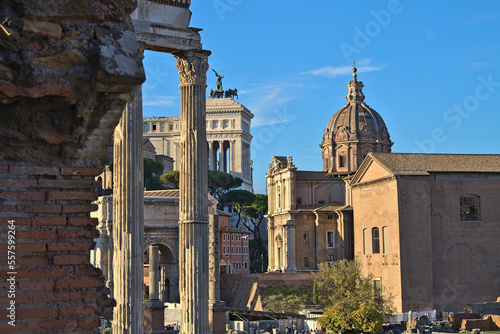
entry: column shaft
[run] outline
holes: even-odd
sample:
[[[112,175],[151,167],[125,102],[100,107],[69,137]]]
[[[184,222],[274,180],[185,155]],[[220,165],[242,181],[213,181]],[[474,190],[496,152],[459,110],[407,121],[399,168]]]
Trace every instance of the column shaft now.
[[[209,271],[209,303],[214,304],[220,302],[220,272],[219,263],[220,259],[219,250],[219,238],[218,219],[218,215],[210,215],[209,218]]]
[[[181,95],[180,183],[179,216],[179,250],[180,278],[179,285],[181,301],[181,334],[209,334],[208,305],[208,205],[208,166],[206,128],[206,72],[208,68],[208,50],[198,52],[187,52],[176,56],[179,72]]]
[[[150,246],[149,263],[149,300],[159,300],[159,255],[158,246]]]
[[[114,149],[113,232],[113,281],[114,291],[113,296],[117,303],[114,309],[113,333],[128,334],[143,333],[143,177],[142,138],[142,94],[139,88],[132,103],[127,105],[114,134]]]

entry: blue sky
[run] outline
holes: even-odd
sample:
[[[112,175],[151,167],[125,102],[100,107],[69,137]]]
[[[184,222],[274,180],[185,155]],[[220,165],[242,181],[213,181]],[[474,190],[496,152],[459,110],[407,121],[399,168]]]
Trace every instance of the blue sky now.
[[[204,48],[212,51],[209,61],[210,67],[219,72],[224,69],[223,89],[238,88],[239,101],[254,113],[252,128],[252,158],[254,162],[254,187],[256,192],[265,193],[265,177],[272,155],[293,156],[295,164],[299,170],[322,170],[320,143],[324,129],[332,115],[345,104],[346,84],[352,77],[352,61],[357,60],[358,79],[364,82],[365,102],[377,111],[385,121],[393,142],[393,152],[458,153],[499,153],[497,132],[500,128],[500,0],[457,1],[403,0],[375,1],[364,0],[350,1],[327,0],[311,1],[285,0],[193,0],[191,26],[200,28]],[[144,64],[148,81],[143,85],[144,117],[179,115],[180,99],[175,61],[171,55],[146,52]],[[215,89],[216,77],[209,69],[207,91]]]

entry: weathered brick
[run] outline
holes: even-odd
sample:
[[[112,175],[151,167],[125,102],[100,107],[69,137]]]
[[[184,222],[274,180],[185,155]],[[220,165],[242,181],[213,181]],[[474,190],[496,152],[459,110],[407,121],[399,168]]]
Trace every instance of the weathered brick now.
[[[59,316],[62,317],[67,317],[87,315],[93,314],[95,313],[97,308],[95,304],[84,304],[86,305],[82,305],[67,307],[63,307],[59,308]]]
[[[94,243],[93,241],[88,241],[86,242],[68,242],[48,243],[47,245],[48,247],[48,251],[58,252],[59,251],[69,251],[76,252],[89,251]]]
[[[31,265],[36,266],[48,265],[49,264],[49,260],[46,255],[38,255],[40,256],[34,255],[31,255],[27,256],[18,256],[17,264],[21,266],[27,266]]]
[[[21,217],[0,217],[0,225],[4,226],[8,226],[9,225],[9,221],[14,221],[13,225],[16,227],[16,231],[18,226],[28,226],[31,224],[30,223],[29,219]]]
[[[76,265],[87,264],[91,261],[90,260],[88,255],[55,255],[53,258],[53,263],[56,265]],[[72,250],[67,250],[70,251]]]
[[[17,271],[16,278],[55,278],[66,277],[69,275],[69,271],[66,269],[55,268],[45,269],[37,269],[18,269]],[[7,271],[2,271],[0,274],[3,277],[8,277]]]
[[[25,295],[17,294],[16,293],[15,300],[16,304],[31,304],[32,302],[32,297],[33,296],[24,294]],[[0,296],[0,305],[8,305],[12,299],[7,296],[9,295],[2,295],[4,296]]]
[[[78,188],[84,189],[93,188],[96,186],[96,182],[92,179],[82,180],[57,179],[39,179],[38,182],[38,187],[41,188],[67,189],[80,189]]]
[[[83,295],[83,301],[87,302],[92,301],[94,301],[99,297],[97,292],[95,291],[85,291]]]
[[[4,174],[8,173],[8,166],[0,166],[0,174]]]
[[[61,175],[65,175],[84,176],[97,176],[101,174],[103,170],[101,169],[103,168],[74,168],[64,167],[62,168],[61,169]]]
[[[99,237],[99,232],[96,230],[59,230],[58,233],[59,237],[63,239],[76,239],[80,238],[93,239]]]
[[[96,211],[98,210],[98,205],[94,204],[89,204],[91,205],[65,205],[61,208],[63,209],[63,213],[86,213]]]
[[[48,200],[75,200],[88,201],[92,201],[97,199],[97,195],[93,192],[89,191],[49,191],[48,194]]]
[[[66,218],[64,217],[35,217],[31,219],[32,226],[62,226],[66,225]]]
[[[34,243],[24,243],[20,244],[16,244],[16,253],[20,254],[23,253],[39,253],[44,252],[48,249],[47,248],[46,244]]]
[[[101,278],[86,278],[82,279],[72,279],[56,281],[56,290],[63,290],[82,289],[102,287],[104,284],[104,280]]]
[[[30,331],[49,330],[54,329],[69,328],[76,327],[76,320],[72,319],[68,319],[66,320],[53,320],[36,322],[32,322],[28,324],[28,328]],[[65,333],[67,333],[66,330]]]
[[[19,319],[40,319],[55,318],[56,314],[56,310],[55,308],[51,308],[43,307],[45,308],[29,309],[21,309],[17,311],[17,315]]]
[[[33,296],[33,304],[46,304],[62,302],[70,302],[79,301],[82,299],[81,294],[81,292],[57,292],[59,293],[53,292],[55,293],[47,294],[38,294]]]
[[[4,192],[0,192],[0,199],[12,201],[42,201],[43,199],[43,194],[42,192],[32,191],[31,192],[21,191],[15,192],[17,191],[2,191]]]
[[[33,281],[34,280],[30,281],[20,281],[19,284],[19,291],[53,291],[54,289],[54,282],[52,281],[37,281],[39,280]]]
[[[78,267],[74,269],[74,274],[77,276],[99,276],[103,275],[101,269],[91,266],[89,267]]]
[[[20,212],[33,213],[38,213],[53,214],[62,213],[62,205],[58,204],[47,204],[43,205],[19,205],[19,210]]]
[[[21,231],[17,232],[17,239],[18,241],[22,239],[55,239],[56,237],[56,231],[36,230],[33,230],[29,231]]]
[[[100,326],[100,322],[99,318],[93,317],[95,318],[91,318],[79,319],[78,322],[78,327],[81,328],[91,328],[98,327]]]
[[[97,218],[77,217],[72,217],[74,218],[70,218],[68,222],[68,225],[77,226],[97,226],[98,224],[98,220]]]
[[[10,189],[14,188],[16,189],[20,189],[35,188],[37,185],[37,181],[34,179],[25,179],[5,178],[0,178],[0,187],[6,187]]]
[[[17,207],[14,205],[0,205],[0,212],[4,213],[13,212],[17,212]]]
[[[59,175],[59,168],[55,167],[51,167],[29,166],[11,166],[10,169],[9,173],[12,175],[49,175],[53,176],[55,175]]]
[[[25,332],[27,329],[27,325],[28,324],[17,321],[16,320],[15,326],[12,326],[7,324],[3,325],[5,324],[0,325],[0,332],[3,333],[9,334],[12,333],[18,333]],[[5,323],[7,323],[6,320]]]

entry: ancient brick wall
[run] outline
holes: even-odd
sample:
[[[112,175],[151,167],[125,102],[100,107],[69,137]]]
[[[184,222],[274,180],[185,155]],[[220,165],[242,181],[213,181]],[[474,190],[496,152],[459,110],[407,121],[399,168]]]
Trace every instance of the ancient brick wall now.
[[[127,102],[131,101],[137,86],[144,81],[142,58],[129,15],[136,5],[134,0],[63,0],[59,1],[5,0],[0,3],[0,158],[0,314],[0,330],[5,333],[94,333],[99,323],[98,314],[113,304],[106,296],[102,273],[91,266],[89,252],[98,233],[95,228],[97,221],[90,218],[90,212],[96,209],[91,203],[96,197],[94,179],[101,171],[100,166],[115,127]]]

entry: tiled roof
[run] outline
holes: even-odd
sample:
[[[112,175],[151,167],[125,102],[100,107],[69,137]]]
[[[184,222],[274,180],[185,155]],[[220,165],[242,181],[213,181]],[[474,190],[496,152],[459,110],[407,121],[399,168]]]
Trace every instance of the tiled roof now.
[[[179,189],[171,189],[169,190],[159,190],[145,191],[144,194],[145,197],[169,197],[178,198],[179,196]]]
[[[317,208],[312,211],[327,212],[328,212],[344,210],[352,210],[352,207],[348,206],[345,205],[339,202],[332,202],[330,203],[325,205]]]
[[[371,156],[382,164],[393,173],[397,175],[427,175],[431,172],[495,172],[500,173],[500,155],[486,154],[445,154],[391,153],[370,153]]]

